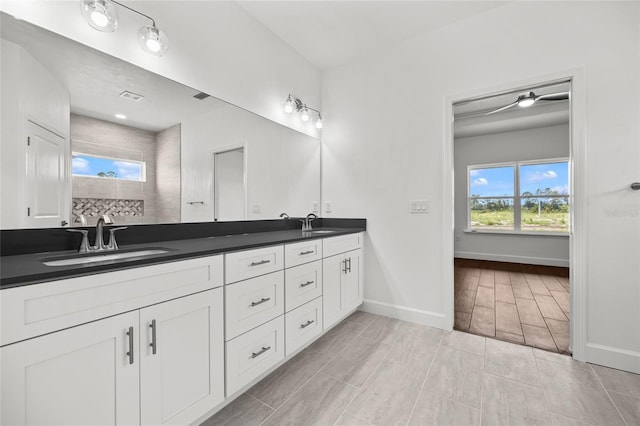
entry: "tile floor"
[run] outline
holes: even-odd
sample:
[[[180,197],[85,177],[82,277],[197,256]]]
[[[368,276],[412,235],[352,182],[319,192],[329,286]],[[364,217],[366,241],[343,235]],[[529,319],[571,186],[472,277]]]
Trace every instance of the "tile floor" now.
[[[635,425],[640,424],[640,375],[574,361],[568,356],[456,331],[450,332],[361,312],[356,312],[222,410],[204,422],[203,426],[226,425],[333,425],[337,426],[388,425]]]
[[[568,268],[562,268],[457,259],[455,265],[455,329],[561,353],[569,353],[569,287]]]

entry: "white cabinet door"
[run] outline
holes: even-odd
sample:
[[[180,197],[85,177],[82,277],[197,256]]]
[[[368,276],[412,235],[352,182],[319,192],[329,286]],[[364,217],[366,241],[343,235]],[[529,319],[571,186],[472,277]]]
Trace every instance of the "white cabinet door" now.
[[[344,254],[346,260],[347,272],[342,276],[341,289],[342,294],[343,314],[344,314],[360,305],[363,301],[363,283],[361,269],[361,249],[353,251]]]
[[[79,326],[4,347],[0,351],[2,362],[1,392],[2,398],[2,425],[126,425],[139,423],[139,370],[138,331],[139,313],[135,311]],[[133,330],[133,340],[126,333]]]
[[[363,299],[363,278],[361,261],[362,255],[362,250],[358,249],[342,254],[323,259],[323,309],[324,329],[328,328],[344,317],[348,312],[354,309],[362,303]]]
[[[224,400],[224,352],[223,319],[223,294],[222,287],[153,306],[140,310],[140,324],[142,330],[140,334],[141,381],[141,423],[150,425],[191,423]]]
[[[28,122],[28,144],[26,152],[25,213],[26,217],[25,224],[28,228],[45,227],[55,227],[64,226],[70,219],[70,192],[68,188],[69,177],[67,155],[67,143],[65,139],[50,131],[31,122]]]

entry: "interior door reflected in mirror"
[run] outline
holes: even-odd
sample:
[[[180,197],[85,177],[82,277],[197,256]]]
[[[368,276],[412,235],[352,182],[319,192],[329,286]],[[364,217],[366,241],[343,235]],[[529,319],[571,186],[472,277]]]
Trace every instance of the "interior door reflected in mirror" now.
[[[304,216],[320,202],[320,141],[191,88],[4,13],[0,12],[2,108],[1,149],[0,229],[80,226],[80,217],[86,217],[89,227],[103,214],[109,214],[117,224],[142,224],[228,220],[276,219],[282,210],[296,216]],[[42,144],[27,148],[28,127],[34,124],[60,137],[60,162],[50,161],[47,171],[39,167],[40,174],[27,175],[27,160],[34,156],[28,149],[43,148]],[[213,153],[220,153],[220,171],[212,167]],[[231,147],[242,147],[242,174],[238,152],[224,153]],[[52,189],[52,175],[56,176],[57,190]]]
[[[245,152],[244,147],[214,153],[214,202],[215,220],[231,220],[246,217],[246,194],[245,185],[246,181],[245,164]]]

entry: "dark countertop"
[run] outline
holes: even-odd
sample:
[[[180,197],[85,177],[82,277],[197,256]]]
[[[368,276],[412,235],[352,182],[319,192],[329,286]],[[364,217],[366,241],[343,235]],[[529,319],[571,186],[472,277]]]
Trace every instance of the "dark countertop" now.
[[[366,231],[365,228],[329,228],[335,232],[327,233],[304,233],[299,229],[284,230],[178,240],[153,242],[149,243],[121,245],[119,251],[124,252],[134,250],[160,248],[169,249],[169,252],[130,260],[115,260],[95,262],[81,265],[57,266],[46,266],[40,261],[44,258],[59,257],[78,255],[75,251],[62,251],[34,253],[0,257],[0,289],[4,289],[68,278],[89,275],[102,272],[128,269],[137,267],[207,256],[229,252],[314,239],[320,239]],[[93,252],[86,255],[93,255],[117,252]]]

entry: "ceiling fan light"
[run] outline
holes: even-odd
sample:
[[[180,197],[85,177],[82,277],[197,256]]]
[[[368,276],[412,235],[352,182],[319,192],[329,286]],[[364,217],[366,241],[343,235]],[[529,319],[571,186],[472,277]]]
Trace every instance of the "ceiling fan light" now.
[[[109,0],[82,0],[80,4],[82,14],[90,26],[95,29],[104,32],[112,32],[118,27],[118,15],[114,4]]]
[[[141,27],[138,33],[138,40],[143,50],[148,53],[160,57],[164,55],[168,48],[168,39],[162,30],[152,25]]]

